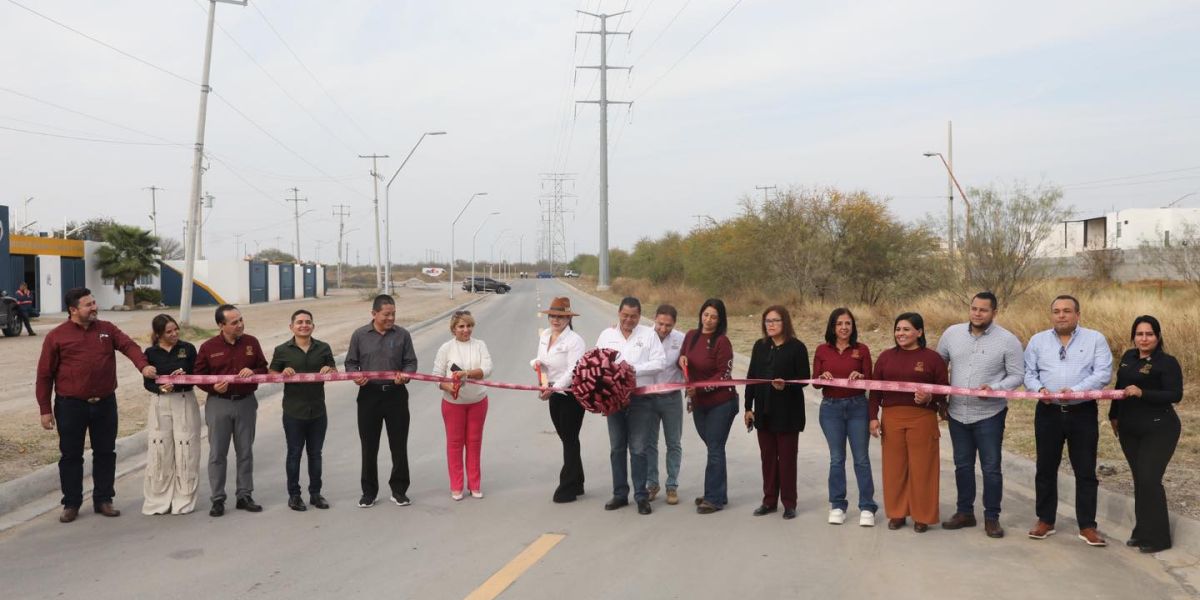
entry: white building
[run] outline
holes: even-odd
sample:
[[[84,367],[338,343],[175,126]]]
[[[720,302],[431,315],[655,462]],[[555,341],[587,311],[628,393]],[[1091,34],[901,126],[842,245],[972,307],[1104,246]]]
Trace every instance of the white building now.
[[[1193,235],[1200,234],[1200,208],[1133,208],[1085,218],[1066,221],[1057,225],[1042,245],[1043,255],[1052,258],[1072,257],[1083,251],[1111,248],[1126,250],[1136,250],[1144,243],[1155,245],[1169,244],[1186,236],[1190,227]]]

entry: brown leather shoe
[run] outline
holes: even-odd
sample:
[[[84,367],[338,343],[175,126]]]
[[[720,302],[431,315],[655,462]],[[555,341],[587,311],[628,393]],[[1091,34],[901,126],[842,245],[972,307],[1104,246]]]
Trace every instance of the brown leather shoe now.
[[[1032,539],[1043,540],[1056,533],[1053,525],[1039,520],[1033,528],[1028,533],[1028,537]]]
[[[648,500],[653,502],[657,497],[660,491],[659,485],[647,486]]]
[[[923,533],[928,531],[929,525],[924,523],[914,522],[914,531],[918,533]]]
[[[1078,538],[1082,540],[1090,546],[1097,547],[1103,547],[1107,545],[1107,543],[1105,539],[1099,535],[1098,531],[1094,528],[1087,528],[1085,529],[1081,529]]]
[[[889,519],[887,526],[889,530],[898,530],[906,524],[906,518],[899,518],[897,519]]]
[[[59,519],[61,523],[71,523],[77,519],[79,512],[78,507],[64,507]]]
[[[955,530],[967,527],[973,527],[977,526],[977,521],[973,514],[963,513],[954,513],[950,519],[942,523],[942,529]]]
[[[108,517],[120,517],[121,512],[113,506],[111,502],[107,502],[95,506],[94,511],[96,513]]]
[[[990,538],[1003,538],[1005,533],[998,520],[985,519],[985,527],[984,527],[986,535]]]

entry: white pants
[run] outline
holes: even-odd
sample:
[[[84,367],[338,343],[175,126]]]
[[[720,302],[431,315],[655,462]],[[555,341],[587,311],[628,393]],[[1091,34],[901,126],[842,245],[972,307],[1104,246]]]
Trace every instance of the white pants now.
[[[147,464],[145,473],[143,514],[185,514],[193,511],[196,505],[201,444],[200,437],[202,421],[197,401],[192,391],[163,394],[151,394],[147,422],[148,433]]]

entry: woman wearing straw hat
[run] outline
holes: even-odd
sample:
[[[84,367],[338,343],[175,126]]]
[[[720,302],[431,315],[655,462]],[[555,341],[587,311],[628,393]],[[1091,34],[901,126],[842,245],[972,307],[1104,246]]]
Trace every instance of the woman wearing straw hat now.
[[[579,436],[585,411],[568,392],[554,392],[549,388],[567,388],[571,385],[574,366],[585,352],[585,341],[572,329],[572,317],[580,315],[572,312],[569,299],[565,297],[553,298],[548,309],[540,312],[548,317],[549,327],[541,332],[536,357],[531,364],[539,371],[542,389],[540,398],[549,402],[550,416],[563,446],[563,466],[560,472],[560,482],[552,497],[555,503],[574,502],[579,495],[584,494],[584,477]]]

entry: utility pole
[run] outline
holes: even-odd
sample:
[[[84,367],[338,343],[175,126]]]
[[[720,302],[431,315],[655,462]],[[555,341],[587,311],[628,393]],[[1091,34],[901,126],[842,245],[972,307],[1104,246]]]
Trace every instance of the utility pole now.
[[[244,254],[239,251],[241,244],[240,242],[242,237],[246,234],[240,233],[234,233],[235,241],[235,259],[241,259],[241,257],[244,257]]]
[[[300,249],[300,233],[299,222],[300,214],[298,206],[302,202],[308,203],[308,198],[299,198],[298,193],[298,188],[294,187],[288,190],[293,192],[293,198],[285,198],[285,201],[294,203],[295,238],[296,245],[295,248],[296,252],[295,257],[297,262],[301,262]]]
[[[152,209],[150,219],[153,225],[153,234],[155,238],[158,238],[157,220],[156,201],[156,191],[166,191],[162,188],[152,185],[141,189],[151,191],[152,199]]]
[[[379,212],[378,189],[378,182],[382,177],[377,170],[377,160],[381,158],[389,158],[389,155],[380,155],[373,154],[369,155],[359,155],[359,158],[368,158],[372,160],[372,167],[371,174],[374,186],[374,198],[373,202],[374,212],[375,246],[375,258],[377,290],[383,291],[384,287],[381,257],[380,225]]]
[[[199,213],[197,217],[197,238],[196,242],[197,246],[197,253],[196,255],[198,260],[205,260],[203,230],[207,217],[203,216],[205,207],[211,211],[215,197],[206,192],[204,196],[205,202],[200,205],[199,209]]]
[[[196,259],[196,243],[197,217],[200,212],[200,200],[207,104],[208,96],[211,88],[209,84],[216,5],[221,2],[246,6],[247,0],[209,0],[210,7],[208,15],[200,91],[196,141],[194,152],[191,188],[188,211],[189,223],[185,237],[185,258],[182,280],[180,317],[181,325],[186,326],[190,324],[193,291],[194,271],[194,263]]]
[[[948,121],[948,148],[946,160],[946,164],[948,173],[948,211],[949,235],[949,253],[952,258],[955,254],[955,227],[953,206],[954,202],[953,154],[953,146],[952,121]]]
[[[339,221],[338,234],[338,259],[336,280],[338,289],[343,287],[343,252],[345,227],[345,218],[349,217],[349,205],[335,205],[333,212],[333,216],[338,217]]]
[[[596,101],[586,100],[577,103],[598,104],[600,113],[599,194],[599,274],[597,290],[609,290],[608,210],[608,122],[607,113],[609,104],[622,104],[631,105],[633,102],[610,101],[608,97],[607,82],[607,70],[623,69],[628,71],[631,67],[616,67],[607,65],[607,37],[611,35],[622,35],[629,36],[630,32],[608,31],[606,19],[624,14],[630,11],[624,11],[612,14],[596,14],[584,11],[577,12],[600,19],[600,31],[577,31],[577,34],[591,34],[600,36],[600,64],[596,66],[576,66],[581,69],[598,69],[600,78],[600,99]]]
[[[755,189],[758,190],[762,190],[764,194],[764,203],[768,202],[768,190],[777,190],[777,186],[773,185],[769,186],[757,186],[756,184]]]

